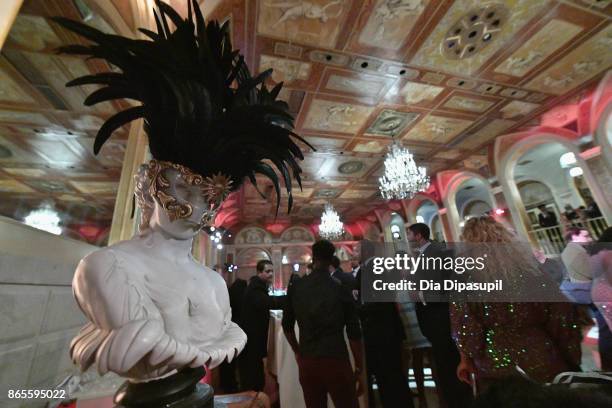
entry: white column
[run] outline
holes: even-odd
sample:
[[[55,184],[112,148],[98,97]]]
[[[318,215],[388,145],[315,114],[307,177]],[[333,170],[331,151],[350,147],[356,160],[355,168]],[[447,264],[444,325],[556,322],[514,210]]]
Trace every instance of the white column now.
[[[0,49],[1,49],[16,18],[20,8],[24,0],[2,0],[0,3]]]
[[[109,241],[109,245],[122,240],[130,239],[133,235],[135,231],[137,216],[131,217],[133,197],[135,185],[134,176],[137,172],[140,165],[144,162],[147,155],[147,147],[146,138],[142,126],[142,121],[140,120],[131,124],[126,151],[124,157],[117,195],[116,198],[111,227]]]

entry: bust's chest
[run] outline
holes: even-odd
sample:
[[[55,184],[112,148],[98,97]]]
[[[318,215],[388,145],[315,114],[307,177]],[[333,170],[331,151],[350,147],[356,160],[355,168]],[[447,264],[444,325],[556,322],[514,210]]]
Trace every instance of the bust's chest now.
[[[154,254],[150,254],[145,257],[137,257],[130,265],[123,265],[134,269],[134,277],[159,310],[163,314],[188,316],[192,318],[197,318],[202,316],[204,310],[216,310],[220,311],[224,309],[224,293],[220,293],[215,273],[192,261],[177,262]]]

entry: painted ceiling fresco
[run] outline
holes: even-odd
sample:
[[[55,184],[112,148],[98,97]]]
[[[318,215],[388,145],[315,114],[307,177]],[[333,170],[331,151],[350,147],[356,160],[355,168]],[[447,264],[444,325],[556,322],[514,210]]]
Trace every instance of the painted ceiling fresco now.
[[[210,17],[230,22],[234,44],[243,52],[254,72],[274,68],[270,83],[285,82],[282,95],[296,115],[297,132],[318,149],[305,155],[303,191],[295,193],[295,206],[291,216],[273,214],[273,191],[264,199],[248,184],[239,194],[234,222],[246,223],[297,222],[311,223],[320,215],[324,202],[331,200],[347,221],[359,218],[381,203],[376,187],[386,149],[394,138],[409,148],[432,175],[441,170],[459,168],[487,155],[494,137],[530,126],[545,112],[593,87],[612,64],[612,1],[561,0],[499,0],[485,3],[477,0],[436,1],[430,0],[228,0],[220,1]],[[0,213],[6,215],[16,204],[36,206],[44,199],[52,199],[65,210],[87,208],[95,221],[110,222],[128,132],[127,128],[96,157],[89,152],[97,126],[119,107],[112,104],[88,109],[81,104],[87,89],[64,88],[64,82],[75,76],[107,69],[102,63],[55,55],[54,47],[77,39],[47,19],[56,14],[88,21],[106,30],[119,27],[108,15],[122,16],[125,27],[134,23],[125,1],[114,0],[115,13],[104,12],[93,0],[26,0],[0,56]]]

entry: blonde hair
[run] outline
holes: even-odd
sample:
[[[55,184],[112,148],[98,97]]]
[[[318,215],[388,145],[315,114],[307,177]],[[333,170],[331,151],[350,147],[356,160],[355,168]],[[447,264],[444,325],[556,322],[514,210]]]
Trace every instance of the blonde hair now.
[[[513,281],[522,280],[528,276],[541,276],[537,261],[534,256],[528,243],[520,242],[514,234],[503,225],[490,216],[470,218],[465,224],[461,240],[469,244],[466,252],[472,252],[471,256],[476,256],[486,254],[485,268],[479,273],[477,279],[481,281],[492,281],[496,279],[503,279],[507,281]]]
[[[482,216],[469,219],[465,224],[462,235],[462,239],[464,242],[477,243],[507,243],[516,242],[516,237],[500,223],[496,221],[493,217],[487,216]]]

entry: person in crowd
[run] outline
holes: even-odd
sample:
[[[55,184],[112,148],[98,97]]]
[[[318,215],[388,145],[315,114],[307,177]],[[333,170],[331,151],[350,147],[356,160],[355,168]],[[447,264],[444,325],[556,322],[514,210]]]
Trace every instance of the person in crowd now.
[[[599,330],[598,343],[602,370],[607,371],[612,371],[612,260],[612,227],[608,227],[602,234],[598,240],[591,248],[590,254],[591,254],[590,262],[593,275],[593,281],[591,291],[592,300],[597,309],[593,310]]]
[[[587,197],[585,201],[586,205],[586,207],[585,211],[588,218],[597,218],[602,216],[602,214],[599,208],[599,207],[592,197]]]
[[[535,257],[539,264],[540,270],[546,273],[556,283],[560,286],[567,275],[567,272],[563,263],[559,259],[547,257],[544,252],[540,248],[533,251]]]
[[[329,394],[336,408],[358,408],[357,396],[363,392],[362,369],[362,334],[357,312],[349,289],[330,276],[330,268],[335,251],[334,245],[326,240],[321,240],[312,245],[313,272],[299,280],[289,287],[282,322],[283,331],[296,357],[299,371],[299,378],[307,408],[318,408],[327,407],[327,395]],[[345,328],[356,367],[352,370],[344,335]],[[296,320],[299,328],[299,343],[295,333]]]
[[[596,307],[593,291],[597,300],[605,293],[605,287],[600,284],[605,280],[597,279],[597,285],[595,285],[595,274],[599,277],[604,276],[603,272],[605,268],[603,262],[606,246],[605,242],[612,237],[606,237],[605,231],[597,243],[592,244],[589,233],[582,229],[574,228],[569,230],[566,235],[569,242],[562,254],[562,259],[568,267],[567,279],[562,282],[561,289],[570,300],[576,304],[588,307],[598,326],[598,345],[602,369],[612,370],[612,334],[610,330],[610,326],[606,321],[602,313],[606,311],[606,307]]]
[[[306,265],[306,275],[309,275],[313,270],[313,266],[312,262]]]
[[[573,222],[577,220],[578,220],[579,216],[577,212],[570,204],[566,204],[564,207],[564,215],[568,221]]]
[[[554,212],[550,211],[545,204],[541,204],[537,207],[540,212],[538,216],[538,220],[540,227],[544,228],[553,227],[558,225],[558,221],[556,216]]]
[[[521,303],[456,302],[451,309],[452,332],[461,354],[461,361],[457,368],[457,376],[464,382],[471,385],[480,393],[497,379],[517,375],[519,367],[531,380],[541,383],[551,381],[559,372],[579,370],[581,354],[580,347],[581,329],[577,324],[578,316],[573,304],[560,302],[546,303],[525,302]],[[532,254],[519,245],[514,235],[491,217],[478,217],[466,221],[462,236],[465,242],[475,244],[487,244],[488,257],[484,269],[477,274],[479,281],[491,282],[500,277],[509,282],[528,282],[530,277],[542,276],[535,259]]]
[[[574,281],[579,281],[590,282],[592,279],[591,267],[589,261],[589,255],[587,248],[592,242],[591,236],[588,230],[576,227],[571,227],[566,230],[565,237],[567,244],[561,255],[561,259],[566,269],[568,276]]]
[[[362,326],[365,349],[369,399],[374,402],[373,389],[373,384],[376,383],[382,407],[387,408],[404,407],[409,408],[414,406],[407,379],[407,373],[402,364],[402,355],[403,343],[406,337],[396,302],[365,302],[359,297],[361,286],[359,271],[356,283],[357,299],[360,305],[359,313]]]
[[[436,367],[437,376],[436,380],[446,406],[450,408],[461,408],[469,406],[471,399],[471,389],[465,384],[461,383],[455,374],[455,370],[460,360],[459,352],[451,336],[451,328],[449,314],[449,304],[446,299],[431,297],[427,296],[420,296],[416,303],[416,314],[421,331],[431,344],[434,363]],[[412,248],[416,250],[415,256],[422,256],[426,258],[443,258],[450,255],[444,245],[430,240],[430,229],[425,223],[416,223],[409,226],[407,232],[407,238]],[[426,279],[442,282],[448,275],[447,271],[436,269],[429,269],[422,272],[416,270],[416,274]]]
[[[256,266],[256,275],[251,278],[245,291],[240,316],[240,326],[247,335],[247,343],[239,358],[239,369],[241,390],[262,391],[265,383],[264,363],[263,359],[267,357],[268,330],[269,324],[270,310],[283,308],[285,296],[270,296],[268,290],[273,278],[273,264],[268,260],[260,260]]]
[[[414,303],[410,301],[400,301],[398,304],[398,311],[403,324],[406,337],[403,343],[402,352],[402,364],[404,373],[407,373],[412,367],[414,375],[417,391],[417,396],[419,404],[419,408],[427,408],[427,402],[425,392],[425,385],[424,362],[426,355],[430,362],[433,358],[431,352],[431,344],[424,336],[419,328]]]
[[[360,269],[360,263],[356,262],[352,262],[352,266],[351,275],[354,277],[352,278],[356,278],[357,275]]]
[[[228,287],[228,291],[230,306],[232,313],[232,321],[238,323],[242,320],[240,318],[242,310],[242,306],[245,292],[247,288],[247,281],[240,278],[236,278],[232,284]]]
[[[228,287],[228,291],[231,311],[232,313],[232,321],[238,324],[240,323],[240,317],[242,306],[242,302],[247,285],[247,283],[244,279],[236,278],[232,284]],[[224,361],[220,366],[220,386],[224,393],[233,393],[238,391],[237,371],[236,358],[230,362]]]
[[[352,274],[344,272],[342,268],[341,269],[341,264],[340,259],[335,255],[332,260],[331,267],[332,271],[331,273],[331,277],[338,280],[341,284],[345,285],[352,290],[355,286],[355,280]]]
[[[561,234],[558,228],[551,228],[559,226],[559,222],[554,212],[549,209],[545,204],[540,204],[538,208],[540,212],[538,215],[538,221],[541,228],[546,228],[545,233],[548,240],[552,245],[558,247],[562,245],[562,239]],[[562,222],[565,218],[563,213],[561,214]],[[567,221],[564,222],[567,224]]]
[[[300,279],[301,277],[301,276],[298,272],[294,272],[292,273],[291,274],[289,278],[288,285],[288,286],[292,285],[295,281]]]

